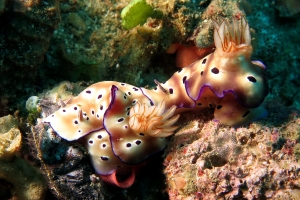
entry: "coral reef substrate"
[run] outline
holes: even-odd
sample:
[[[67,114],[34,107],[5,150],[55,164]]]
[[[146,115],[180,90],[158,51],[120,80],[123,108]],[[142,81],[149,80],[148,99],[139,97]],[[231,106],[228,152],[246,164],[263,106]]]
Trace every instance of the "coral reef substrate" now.
[[[269,117],[258,122],[253,123],[248,127],[243,127],[235,128],[222,125],[210,120],[205,120],[205,115],[187,115],[181,120],[184,125],[174,136],[168,146],[164,163],[166,167],[164,171],[167,180],[169,197],[171,200],[180,199],[272,199],[300,199],[300,194],[299,187],[300,183],[299,175],[300,169],[299,160],[296,156],[296,145],[299,138],[299,111],[291,108],[286,108],[273,102],[268,102],[267,110],[271,113]],[[283,124],[277,122],[280,120],[286,122]]]

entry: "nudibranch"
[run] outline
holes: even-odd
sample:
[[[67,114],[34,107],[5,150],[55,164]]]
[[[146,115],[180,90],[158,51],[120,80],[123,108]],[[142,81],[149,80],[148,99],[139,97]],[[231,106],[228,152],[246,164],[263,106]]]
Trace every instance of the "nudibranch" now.
[[[167,143],[167,138],[178,128],[174,125],[179,117],[179,113],[186,111],[200,111],[205,108],[214,109],[215,120],[227,125],[242,125],[263,115],[266,111],[260,106],[268,92],[268,85],[265,73],[266,68],[260,61],[251,61],[252,47],[249,26],[245,19],[241,17],[239,21],[234,19],[232,24],[224,20],[220,22],[214,21],[214,38],[216,50],[212,53],[175,73],[169,80],[162,84],[154,80],[157,85],[154,89],[149,89],[112,81],[99,82],[88,87],[77,96],[70,100],[57,111],[47,117],[42,121],[49,124],[56,133],[65,139],[71,141],[83,138],[96,172],[101,176],[103,180],[124,188],[128,187],[134,182],[136,166],[152,155],[164,149]],[[127,175],[122,181],[117,178],[121,175]]]

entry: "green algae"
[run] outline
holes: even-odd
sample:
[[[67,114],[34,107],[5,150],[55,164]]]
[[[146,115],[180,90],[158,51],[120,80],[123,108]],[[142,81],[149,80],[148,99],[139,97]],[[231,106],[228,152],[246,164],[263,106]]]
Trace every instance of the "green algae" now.
[[[122,10],[121,14],[122,20],[122,26],[126,29],[131,29],[137,26],[138,25],[143,25],[147,20],[150,17],[156,18],[160,16],[161,14],[161,12],[160,11],[156,11],[152,6],[146,3],[146,0],[133,0]]]

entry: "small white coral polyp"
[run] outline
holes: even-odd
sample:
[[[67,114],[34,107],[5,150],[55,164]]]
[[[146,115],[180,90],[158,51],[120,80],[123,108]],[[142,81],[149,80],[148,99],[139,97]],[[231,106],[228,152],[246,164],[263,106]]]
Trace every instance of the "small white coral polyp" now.
[[[130,110],[130,114],[129,123],[130,127],[134,132],[139,133],[143,133],[150,136],[155,137],[166,137],[172,134],[179,127],[175,126],[171,126],[179,119],[179,114],[173,117],[175,111],[177,106],[173,106],[167,110],[165,110],[165,102],[163,101],[156,106],[151,106],[149,107],[145,104],[136,103]]]

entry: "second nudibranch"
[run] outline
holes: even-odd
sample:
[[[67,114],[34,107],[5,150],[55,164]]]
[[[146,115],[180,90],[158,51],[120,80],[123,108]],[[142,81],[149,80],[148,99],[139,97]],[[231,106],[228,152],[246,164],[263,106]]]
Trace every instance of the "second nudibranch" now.
[[[252,50],[249,25],[243,17],[240,21],[235,20],[230,24],[224,20],[220,23],[214,21],[214,39],[216,50],[212,53],[200,60],[180,70],[176,73],[164,84],[159,84],[157,88],[153,90],[142,90],[146,95],[152,98],[155,103],[160,102],[162,97],[166,99],[167,107],[177,105],[177,112],[188,110],[184,108],[191,108],[192,110],[210,107],[215,108],[214,115],[215,119],[224,124],[229,125],[242,125],[264,115],[265,111],[260,105],[263,101],[269,90],[265,72],[266,68],[262,62],[258,61],[251,61]]]
[[[251,61],[252,50],[249,26],[243,17],[240,21],[234,20],[231,24],[224,20],[220,23],[214,21],[214,38],[216,50],[202,59],[178,71],[166,83],[160,83],[156,81],[157,87],[151,90],[123,83],[111,81],[99,82],[88,87],[76,97],[68,101],[65,106],[43,120],[51,126],[53,130],[63,138],[70,141],[84,137],[87,149],[91,157],[93,165],[96,171],[105,181],[113,183],[120,187],[128,187],[134,182],[134,165],[139,164],[150,156],[164,149],[167,143],[166,137],[172,134],[178,128],[173,124],[178,120],[180,112],[200,110],[206,108],[213,108],[215,120],[227,125],[240,125],[251,121],[264,114],[265,110],[260,106],[268,92],[268,86],[265,74],[265,67],[260,61]],[[117,181],[116,175],[125,171],[130,175],[124,182]]]

